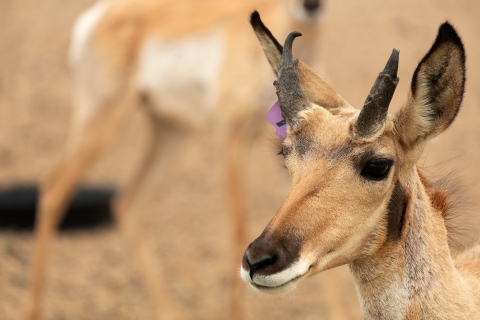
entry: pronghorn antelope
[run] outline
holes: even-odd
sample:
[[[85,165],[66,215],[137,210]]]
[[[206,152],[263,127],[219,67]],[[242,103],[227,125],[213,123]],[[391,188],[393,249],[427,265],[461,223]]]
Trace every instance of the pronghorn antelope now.
[[[272,79],[267,66],[262,67],[263,54],[246,27],[248,14],[255,7],[269,12],[269,19],[279,27],[300,28],[312,36],[311,42],[317,41],[322,5],[321,0],[259,0],[237,1],[211,0],[146,0],[142,1],[102,0],[80,16],[74,27],[69,56],[74,82],[74,106],[71,130],[65,152],[41,185],[41,195],[37,211],[36,242],[27,318],[39,319],[40,300],[46,269],[48,247],[73,190],[88,168],[115,139],[134,108],[140,108],[146,116],[151,135],[149,145],[137,172],[114,203],[115,214],[121,229],[128,239],[136,256],[146,286],[155,303],[157,316],[172,318],[177,309],[163,289],[157,276],[154,260],[142,243],[141,233],[137,229],[132,215],[127,214],[142,200],[136,196],[145,193],[169,166],[186,138],[194,129],[216,125],[226,144],[226,159],[234,225],[233,256],[241,255],[244,235],[242,191],[239,157],[246,141],[257,134],[263,126],[257,115],[265,112],[260,106],[267,105],[268,97],[261,96]],[[232,273],[233,289],[231,310],[233,318],[241,319],[241,281]]]
[[[399,79],[397,75],[399,52],[394,50],[384,70],[380,73],[361,110],[355,109],[316,73],[305,64],[292,56],[292,43],[299,33],[293,32],[287,37],[283,49],[254,12],[252,16],[252,26],[278,79],[275,83],[280,107],[288,126],[287,135],[282,144],[282,150],[292,182],[290,194],[260,236],[248,246],[242,260],[241,277],[255,290],[266,293],[280,293],[293,289],[300,280],[336,266],[348,264],[353,275],[363,313],[367,319],[480,319],[480,245],[452,259],[449,249],[445,221],[448,198],[444,190],[437,189],[415,166],[428,141],[447,129],[456,116],[463,98],[465,81],[465,55],[462,43],[454,28],[447,22],[441,25],[435,42],[414,72],[409,95],[403,107],[395,117],[388,114],[388,107]]]

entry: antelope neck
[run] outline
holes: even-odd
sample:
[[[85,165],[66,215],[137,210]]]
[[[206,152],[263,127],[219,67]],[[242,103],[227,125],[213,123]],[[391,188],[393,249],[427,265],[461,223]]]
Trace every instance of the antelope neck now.
[[[400,239],[393,241],[387,241],[376,251],[372,254],[352,262],[349,266],[354,278],[363,313],[366,319],[443,319],[445,314],[443,310],[452,309],[451,304],[461,304],[453,298],[461,292],[467,290],[465,283],[456,270],[449,251],[446,228],[441,214],[433,209],[424,187],[415,170],[409,184],[411,186]]]

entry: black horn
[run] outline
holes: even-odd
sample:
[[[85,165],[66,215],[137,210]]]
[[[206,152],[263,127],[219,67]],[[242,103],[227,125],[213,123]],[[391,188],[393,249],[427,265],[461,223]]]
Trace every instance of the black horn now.
[[[282,60],[279,66],[279,75],[278,80],[274,82],[274,84],[277,90],[277,94],[282,112],[287,122],[291,127],[295,127],[297,123],[297,115],[299,111],[304,109],[307,107],[308,103],[306,98],[302,91],[298,71],[299,60],[293,58],[292,50],[293,42],[296,37],[301,36],[301,33],[294,31],[289,34],[286,39],[283,50]]]
[[[293,31],[287,37],[284,44],[284,47],[282,59],[282,64],[284,65],[288,65],[292,63],[293,57],[293,42],[296,37],[302,36],[301,32]]]
[[[383,126],[386,120],[389,106],[399,80],[397,76],[399,59],[399,50],[393,49],[392,53],[384,69],[377,78],[368,96],[356,122],[354,128],[355,137],[360,138],[368,138],[374,136]]]

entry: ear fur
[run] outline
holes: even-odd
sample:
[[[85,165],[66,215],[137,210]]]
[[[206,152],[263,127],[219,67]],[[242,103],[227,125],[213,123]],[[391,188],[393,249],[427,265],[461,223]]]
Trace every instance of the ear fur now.
[[[300,80],[301,88],[308,101],[324,108],[329,109],[351,108],[347,101],[318,74],[304,63],[300,60],[298,63],[298,73]],[[254,11],[250,17],[250,22],[265,54],[275,74],[278,79],[279,73],[279,66],[282,60],[283,47],[275,38],[269,30],[263,23],[258,12]]]
[[[411,147],[436,136],[448,128],[455,118],[459,110],[463,97],[465,85],[465,54],[464,47],[460,38],[450,23],[446,22],[440,26],[437,37],[432,47],[418,65],[414,73],[411,85],[411,91],[406,105],[400,110],[396,120],[396,128],[405,144]]]
[[[283,49],[282,45],[278,42],[267,27],[263,23],[258,12],[254,11],[250,17],[250,22],[260,43],[263,50],[276,76],[278,77],[278,67],[281,61],[282,57]]]

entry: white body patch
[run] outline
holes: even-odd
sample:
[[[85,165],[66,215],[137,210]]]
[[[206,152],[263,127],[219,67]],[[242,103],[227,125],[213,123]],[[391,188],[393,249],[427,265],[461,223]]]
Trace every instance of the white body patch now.
[[[107,1],[103,0],[98,2],[90,8],[81,14],[75,21],[72,33],[72,40],[70,44],[68,55],[68,60],[71,66],[80,59],[87,42],[94,28],[102,17],[106,11],[108,7]]]
[[[217,100],[218,84],[218,73],[223,63],[224,47],[223,33],[216,31],[194,37],[168,41],[163,41],[157,38],[148,38],[142,47],[139,58],[139,67],[137,77],[139,90],[147,95],[150,102],[154,108],[154,112],[160,116],[180,121],[188,125],[196,127],[202,126],[213,116],[213,108]]]

